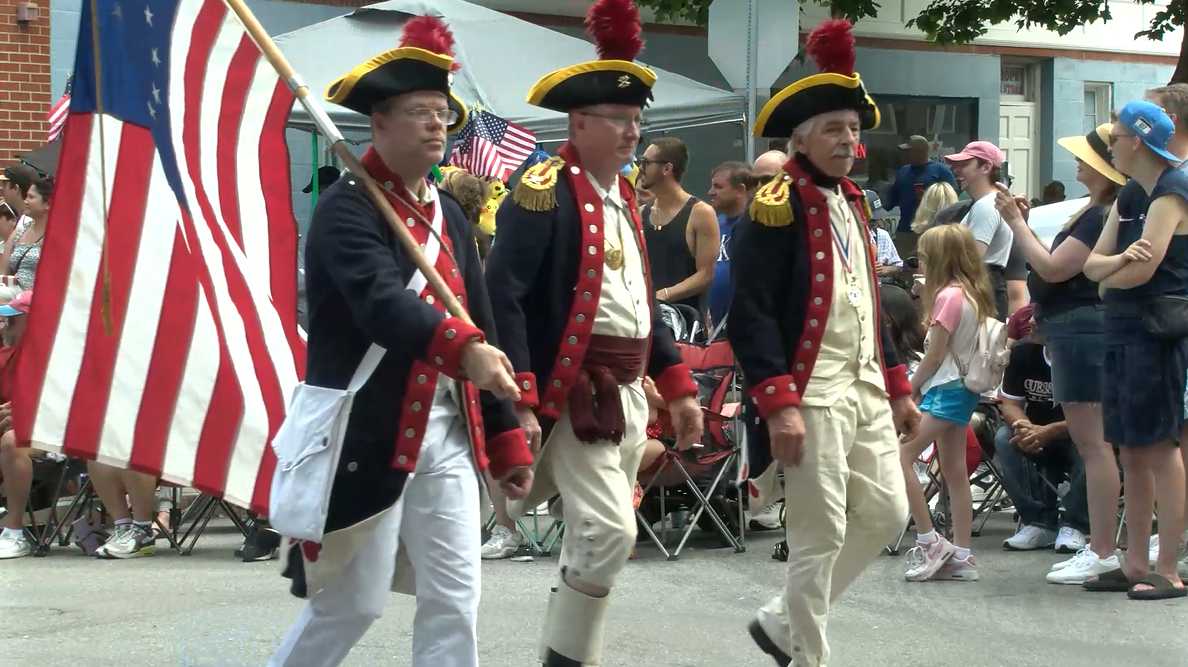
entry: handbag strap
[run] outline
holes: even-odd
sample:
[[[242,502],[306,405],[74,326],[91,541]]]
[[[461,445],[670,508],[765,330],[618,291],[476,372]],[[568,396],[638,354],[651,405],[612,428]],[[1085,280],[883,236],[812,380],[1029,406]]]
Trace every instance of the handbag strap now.
[[[386,350],[378,345],[373,343],[368,349],[356,370],[347,388],[348,392],[355,394],[359,392],[367,382],[378,366],[380,362],[386,353]]]

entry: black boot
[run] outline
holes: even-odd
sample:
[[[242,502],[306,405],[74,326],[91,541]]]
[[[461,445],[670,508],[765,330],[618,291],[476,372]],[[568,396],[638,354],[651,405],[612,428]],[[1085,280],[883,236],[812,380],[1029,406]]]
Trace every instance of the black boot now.
[[[773,547],[772,559],[782,562],[787,562],[788,558],[788,549],[786,540],[782,540]]]
[[[780,667],[790,667],[792,662],[792,658],[775,645],[775,644],[763,629],[757,618],[751,622],[749,626],[749,631],[753,640],[762,651],[772,657]]]
[[[270,560],[277,557],[279,551],[281,536],[266,523],[258,521],[252,524],[246,537],[241,551],[238,555],[242,558],[243,562],[254,562]]]
[[[583,667],[581,663],[561,655],[549,648],[546,660],[543,664],[543,667]]]

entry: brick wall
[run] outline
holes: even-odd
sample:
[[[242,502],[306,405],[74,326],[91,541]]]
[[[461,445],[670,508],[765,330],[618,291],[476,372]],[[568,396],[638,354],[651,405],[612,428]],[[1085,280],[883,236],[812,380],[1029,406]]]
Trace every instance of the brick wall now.
[[[51,105],[50,94],[50,34],[48,4],[47,0],[39,0],[38,18],[22,28],[16,21],[16,7],[20,0],[0,0],[0,165],[12,162],[16,154],[37,148],[44,143],[48,127],[45,119]]]

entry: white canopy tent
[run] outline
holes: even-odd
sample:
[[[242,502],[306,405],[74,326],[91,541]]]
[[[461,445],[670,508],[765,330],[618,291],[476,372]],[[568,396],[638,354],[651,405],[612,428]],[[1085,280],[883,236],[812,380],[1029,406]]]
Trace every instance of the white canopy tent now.
[[[462,0],[389,0],[276,37],[274,41],[312,91],[320,97],[332,81],[360,63],[397,46],[403,23],[415,15],[438,15],[450,26],[456,40],[455,56],[462,66],[454,78],[454,93],[471,107],[480,107],[536,133],[539,142],[563,141],[566,129],[566,116],[526,104],[526,95],[533,83],[549,71],[596,58],[593,44]],[[645,133],[711,125],[744,122],[745,99],[735,93],[710,86],[654,67],[658,77],[653,105],[645,111]],[[367,132],[370,122],[365,116],[325,102],[324,109],[343,133]],[[298,103],[289,124],[296,129],[314,130],[308,115]]]

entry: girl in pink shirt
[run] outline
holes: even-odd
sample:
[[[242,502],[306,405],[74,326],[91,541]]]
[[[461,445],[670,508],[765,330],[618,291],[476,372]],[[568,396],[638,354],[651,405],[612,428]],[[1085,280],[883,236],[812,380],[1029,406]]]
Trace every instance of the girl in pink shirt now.
[[[906,580],[919,581],[938,578],[967,581],[977,580],[977,566],[969,551],[973,510],[966,464],[966,430],[980,397],[965,386],[957,357],[965,361],[972,354],[980,327],[996,310],[989,278],[970,229],[960,225],[944,225],[927,230],[919,239],[918,254],[925,280],[923,300],[927,330],[924,355],[910,381],[923,415],[918,437],[901,445],[900,450],[910,508],[918,533],[916,548],[911,551]],[[935,533],[927,500],[912,465],[931,443],[936,444],[942,475],[947,479],[953,526],[953,543]]]

